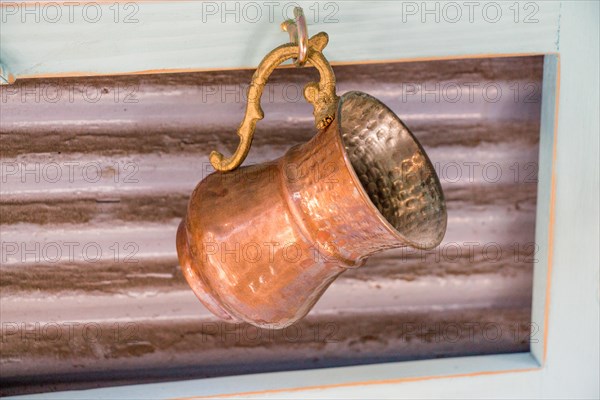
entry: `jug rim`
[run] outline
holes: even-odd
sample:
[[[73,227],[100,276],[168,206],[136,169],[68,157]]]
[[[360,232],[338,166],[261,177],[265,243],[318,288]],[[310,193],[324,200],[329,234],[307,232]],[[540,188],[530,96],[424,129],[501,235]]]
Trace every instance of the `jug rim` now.
[[[349,91],[340,96],[336,112],[337,137],[340,143],[342,150],[344,162],[356,187],[358,187],[361,196],[371,207],[381,222],[394,237],[412,247],[423,250],[433,249],[441,243],[445,235],[447,227],[447,211],[444,194],[438,177],[434,167],[423,147],[411,131],[396,114],[393,110],[376,98],[366,93],[359,91]],[[441,224],[434,235],[427,241],[422,241],[416,240],[403,233],[387,219],[374,203],[359,177],[347,151],[345,142],[342,122],[344,117],[342,110],[344,103],[349,97],[358,95],[366,98],[376,104],[387,112],[398,123],[403,127],[425,161],[425,167],[431,174],[436,191],[439,195],[440,218],[442,219]]]

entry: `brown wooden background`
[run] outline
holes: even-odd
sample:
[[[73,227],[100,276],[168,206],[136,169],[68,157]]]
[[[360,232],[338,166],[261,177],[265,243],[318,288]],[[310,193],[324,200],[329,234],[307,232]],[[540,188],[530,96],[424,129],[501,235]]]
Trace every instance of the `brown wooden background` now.
[[[528,351],[532,272],[535,255],[534,232],[542,67],[542,57],[377,64],[335,67],[339,94],[352,89],[368,92],[390,106],[410,127],[436,165],[446,196],[449,216],[447,236],[439,249],[425,253],[403,250],[382,254],[358,270],[346,272],[330,289],[307,318],[284,331],[259,331],[247,325],[224,325],[212,317],[195,298],[178,269],[173,236],[192,188],[209,172],[207,154],[214,148],[231,153],[237,144],[236,129],[243,115],[245,90],[253,71],[239,71],[75,79],[25,80],[0,88],[0,162],[2,177],[0,193],[1,395],[123,383],[464,355]],[[280,156],[289,146],[308,140],[313,134],[311,109],[300,96],[302,86],[317,72],[290,68],[275,72],[262,100],[266,118],[260,122],[248,162],[259,162]]]

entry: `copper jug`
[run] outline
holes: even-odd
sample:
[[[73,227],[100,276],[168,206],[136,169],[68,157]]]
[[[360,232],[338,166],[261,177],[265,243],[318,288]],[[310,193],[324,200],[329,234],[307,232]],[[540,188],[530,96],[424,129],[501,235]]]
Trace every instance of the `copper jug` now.
[[[321,82],[307,84],[304,97],[315,106],[317,133],[309,142],[290,148],[282,158],[265,163],[238,168],[248,152],[257,121],[263,116],[259,101],[268,76],[280,62],[297,56],[299,46],[293,43],[280,46],[267,55],[256,71],[250,88],[246,116],[238,132],[241,142],[234,156],[227,159],[214,151],[210,158],[217,171],[200,182],[191,195],[186,214],[177,231],[177,250],[182,270],[193,291],[210,311],[224,320],[249,323],[263,328],[284,328],[306,315],[331,283],[346,270],[362,266],[370,255],[386,250],[406,246],[429,250],[440,243],[445,233],[447,217],[443,193],[434,169],[422,147],[401,120],[384,104],[367,94],[355,91],[336,97],[333,71],[321,52],[327,43],[327,34],[319,33],[310,39],[306,58],[321,74]]]

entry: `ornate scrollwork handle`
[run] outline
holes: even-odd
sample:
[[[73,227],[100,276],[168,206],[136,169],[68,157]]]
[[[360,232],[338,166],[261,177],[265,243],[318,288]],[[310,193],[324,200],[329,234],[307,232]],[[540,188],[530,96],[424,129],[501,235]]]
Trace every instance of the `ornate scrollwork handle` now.
[[[240,139],[237,149],[231,157],[225,158],[220,152],[212,151],[210,155],[210,161],[215,169],[222,172],[231,171],[239,167],[245,159],[250,149],[257,122],[265,117],[260,102],[264,87],[269,77],[276,67],[286,60],[297,57],[299,50],[299,45],[292,43],[288,43],[274,49],[264,57],[254,74],[249,89],[245,115],[237,132]],[[333,121],[338,101],[335,88],[335,77],[332,69],[322,52],[328,42],[328,34],[320,32],[308,40],[307,61],[315,67],[320,72],[320,81],[308,83],[304,89],[304,98],[313,105],[314,109],[315,124],[318,129],[324,129]]]

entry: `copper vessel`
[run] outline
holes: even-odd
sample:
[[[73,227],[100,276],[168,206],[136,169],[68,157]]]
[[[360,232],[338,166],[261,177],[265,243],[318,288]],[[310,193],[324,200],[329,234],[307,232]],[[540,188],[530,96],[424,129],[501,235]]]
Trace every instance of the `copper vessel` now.
[[[338,97],[325,89],[336,88],[328,63],[322,64],[322,49],[327,42],[311,42],[320,34],[311,39],[307,59],[320,70],[322,78],[319,84],[309,84],[305,92],[307,99],[315,104],[318,132],[309,142],[290,148],[284,156],[274,161],[235,169],[247,154],[255,123],[251,124],[250,140],[245,140],[242,134],[243,122],[239,132],[242,141],[235,156],[228,160],[213,156],[213,164],[219,169],[235,158],[233,172],[214,172],[198,184],[191,196],[186,214],[177,231],[177,246],[180,263],[186,279],[198,297],[211,312],[225,320],[245,322],[265,328],[284,328],[306,315],[331,283],[347,269],[361,267],[369,256],[381,251],[406,246],[429,249],[439,245],[445,233],[447,216],[442,190],[434,169],[423,149],[402,121],[385,105],[367,94],[354,91]],[[264,61],[279,53],[278,63],[298,51],[290,44],[274,50]],[[256,113],[249,104],[246,113],[260,120],[263,111]],[[258,68],[254,81],[262,73],[269,74],[272,69]],[[254,86],[258,93],[257,103],[262,89]]]

